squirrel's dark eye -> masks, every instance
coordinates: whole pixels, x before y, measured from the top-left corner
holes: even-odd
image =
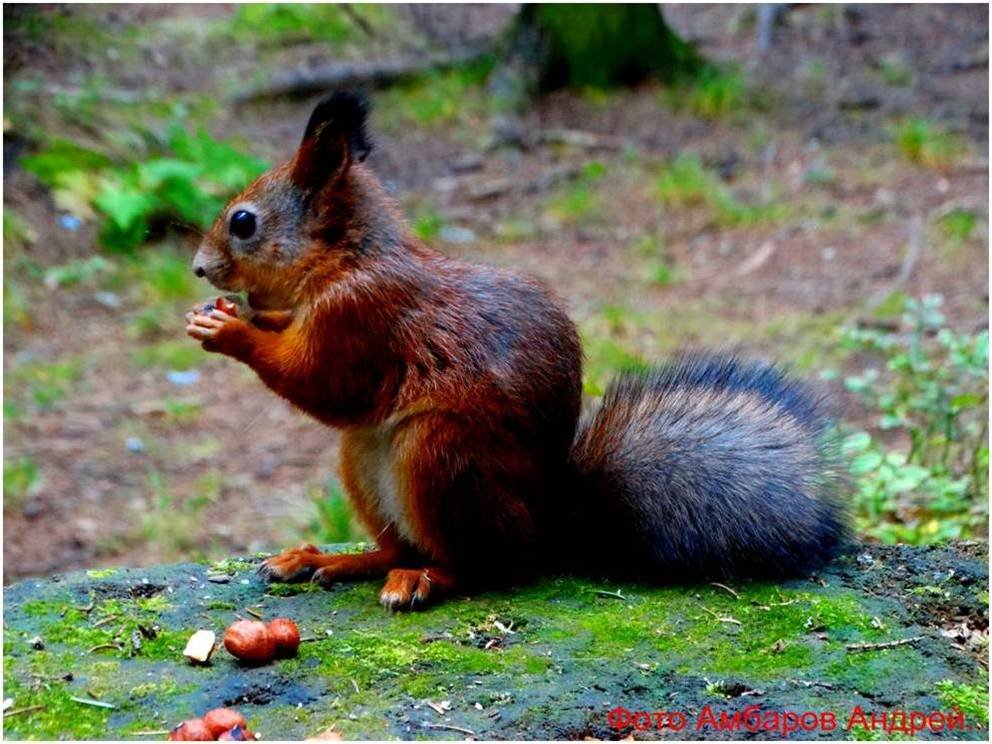
[[[245,210],[238,210],[232,215],[230,225],[230,233],[243,240],[250,238],[256,232],[256,219],[254,214]]]

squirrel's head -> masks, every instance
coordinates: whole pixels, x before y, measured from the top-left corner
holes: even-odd
[[[319,103],[310,118],[302,141],[293,159],[266,172],[229,203],[206,234],[191,264],[194,272],[222,290],[248,292],[251,304],[258,308],[284,308],[291,305],[302,278],[320,265],[346,261],[345,252],[333,250],[342,241],[355,207],[349,176],[352,166],[363,161],[371,149],[365,130],[368,107],[363,95],[350,92],[337,92]]]

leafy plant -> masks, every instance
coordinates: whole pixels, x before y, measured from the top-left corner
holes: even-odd
[[[896,146],[903,156],[916,164],[931,168],[940,169],[948,167],[961,154],[962,146],[959,140],[937,125],[921,118],[914,118],[904,121],[895,127],[893,134]]]
[[[739,72],[733,69],[725,69],[710,65],[705,67],[696,79],[690,84],[671,89],[666,95],[670,105],[677,110],[685,110],[700,118],[711,120],[722,118],[743,108],[747,102],[747,87],[743,78]]]
[[[47,149],[22,161],[24,167],[53,189],[55,200],[60,207],[85,217],[97,213],[101,219],[100,241],[106,248],[119,251],[131,251],[154,233],[173,222],[186,223],[206,228],[229,199],[268,166],[265,162],[240,152],[227,143],[216,141],[202,129],[193,135],[177,123],[168,129],[164,145],[157,147],[143,160],[118,165],[105,155],[64,140],[57,140]]]
[[[416,236],[427,243],[434,241],[439,235],[445,224],[443,216],[435,210],[428,208],[419,215],[414,222],[413,227],[413,231]]]
[[[231,29],[236,37],[243,37],[247,40],[263,38],[282,44],[298,41],[320,41],[324,43],[336,43],[346,40],[354,28],[343,10],[332,4],[306,4],[258,3],[239,6],[231,22]]]
[[[492,55],[484,55],[477,60],[443,70],[436,70],[384,91],[376,98],[377,109],[383,112],[381,123],[383,127],[396,129],[413,125],[432,127],[482,119],[487,112],[500,110],[508,104],[498,96],[487,95],[483,85],[496,65],[496,58]]]
[[[392,10],[387,6],[368,4],[353,4],[347,10],[335,4],[261,3],[239,5],[229,27],[236,40],[242,43],[252,43],[260,40],[270,45],[284,45],[309,42],[334,45],[339,45],[351,38],[358,29],[355,18],[361,17],[365,25],[380,28],[392,21]]]
[[[340,484],[335,481],[329,481],[323,491],[318,490],[314,498],[315,516],[307,529],[308,539],[319,544],[328,544],[359,541],[367,538],[363,530],[356,524],[349,504]]]
[[[952,243],[957,244],[963,243],[971,237],[977,224],[978,219],[975,213],[970,210],[961,208],[955,208],[945,214],[938,220],[938,224],[944,234]]]
[[[606,175],[606,167],[600,161],[591,161],[585,165],[575,180],[547,199],[543,210],[546,218],[556,225],[565,224],[591,224],[600,220],[604,213],[604,202],[597,185]]]
[[[846,329],[842,344],[848,350],[878,354],[884,362],[886,376],[873,368],[844,380],[847,388],[860,394],[879,415],[878,427],[885,437],[862,431],[848,435],[843,448],[857,487],[856,504],[859,527],[869,536],[888,542],[929,543],[978,533],[987,526],[988,496],[988,332],[958,333],[944,326],[940,296],[931,296],[919,301],[905,297],[902,321],[907,330],[902,333],[863,329]],[[905,445],[899,450],[886,444],[891,441]]]
[[[16,459],[5,459],[3,469],[3,482],[4,506],[16,506],[37,489],[40,483],[40,476],[37,464],[29,457],[23,456]]]
[[[987,726],[989,719],[989,690],[987,684],[974,684],[956,683],[949,678],[936,683],[939,698],[946,704],[958,708],[965,713],[966,717]]]
[[[765,221],[777,219],[783,211],[781,206],[773,204],[755,205],[740,201],[721,181],[718,176],[704,166],[699,157],[693,154],[684,153],[678,156],[662,170],[656,183],[657,196],[665,206],[685,206],[702,204],[711,208],[718,223],[728,225],[750,225]]]

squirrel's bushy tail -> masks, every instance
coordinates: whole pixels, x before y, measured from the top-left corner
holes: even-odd
[[[785,576],[813,569],[833,557],[846,540],[846,515],[838,496],[839,484],[828,423],[811,391],[768,364],[742,362],[732,357],[684,356],[647,374],[625,374],[610,385],[600,409],[580,427],[570,460],[570,545],[560,547],[588,569],[665,581],[724,576]]]

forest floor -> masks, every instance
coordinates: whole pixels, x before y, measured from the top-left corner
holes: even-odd
[[[672,90],[656,82],[616,92],[555,92],[516,112],[500,105],[487,70],[459,68],[383,90],[375,96],[373,166],[399,201],[415,233],[452,256],[527,270],[542,277],[566,299],[587,349],[586,386],[592,400],[615,370],[686,347],[732,348],[789,364],[815,381],[824,370],[860,371],[868,362],[839,349],[838,328],[867,316],[884,323],[890,295],[942,294],[948,325],[967,332],[986,327],[988,308],[988,10],[983,6],[800,6],[784,14],[768,52],[756,50],[753,12],[738,6],[665,6],[666,17],[705,54],[732,69],[708,85]],[[278,401],[246,368],[201,352],[183,334],[182,315],[191,303],[215,294],[187,271],[196,238],[174,232],[128,256],[102,253],[96,246],[98,225],[84,207],[60,202],[19,161],[57,137],[120,152],[132,147],[128,126],[181,119],[272,163],[290,157],[312,107],[313,97],[231,104],[231,96],[274,72],[336,59],[384,59],[426,44],[470,43],[498,32],[512,7],[371,10],[368,24],[329,23],[320,41],[298,26],[267,24],[230,5],[57,7],[32,16],[5,5],[4,232],[4,580],[99,565],[139,565],[276,548],[308,538],[343,540],[353,537],[335,483],[337,435]],[[848,421],[870,425],[869,415],[833,381],[822,381]],[[917,261],[902,268],[913,245],[923,245]]]

